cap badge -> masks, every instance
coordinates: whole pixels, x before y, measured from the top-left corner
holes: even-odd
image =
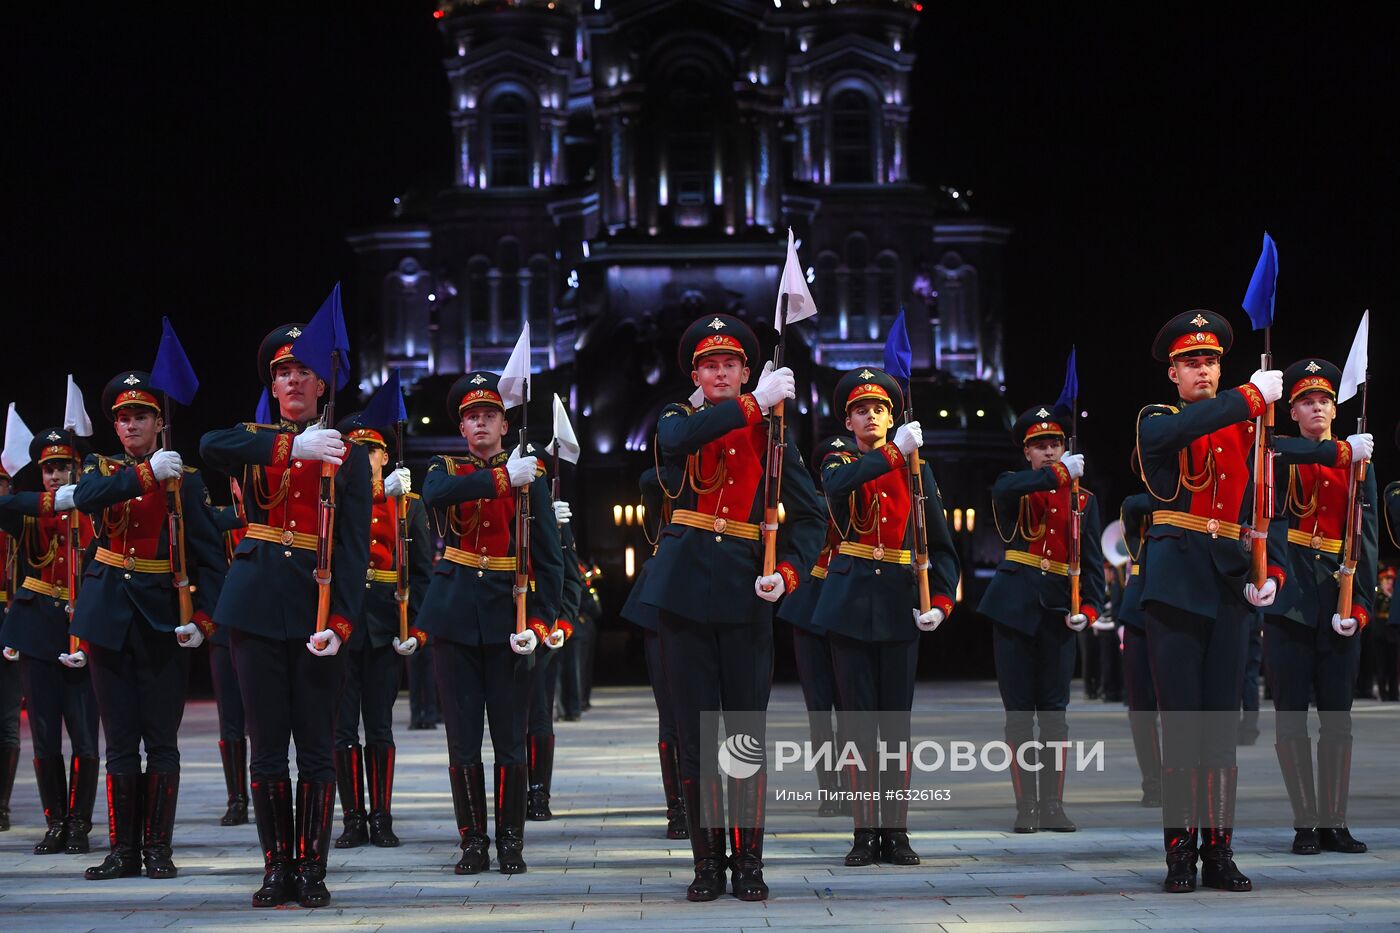
[[[134,373],[129,375],[123,380],[124,384],[133,386],[139,384],[141,380]]]
[[[717,331],[726,327],[727,326],[724,321],[716,317],[707,326]]]
[[[1305,371],[1311,373],[1315,373],[1321,370],[1321,367],[1314,361],[1309,361],[1308,365],[1305,367]]]
[[[841,439],[837,438],[832,442],[830,446],[834,448],[843,448],[847,445]]]
[[[875,375],[867,369],[866,369],[859,373],[859,377],[864,380],[871,380]]]
[[[287,333],[288,336],[294,339],[299,338],[303,332],[299,327],[293,326]]]
[[[1048,418],[1050,414],[1045,408],[1041,408],[1036,414],[1039,418]]]
[[[478,373],[469,382],[474,385],[479,385],[487,381],[485,377]]]
[[[56,432],[52,431],[47,435],[46,440],[53,442],[56,442],[62,440],[62,437]]]
[[[1191,321],[1192,324],[1198,327],[1202,327],[1209,323],[1207,319],[1202,315],[1198,313]]]

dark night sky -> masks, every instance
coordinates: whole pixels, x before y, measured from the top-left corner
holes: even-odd
[[[1014,406],[1055,397],[1069,343],[1079,343],[1086,422],[1080,431],[1105,492],[1124,492],[1133,414],[1142,403],[1168,397],[1166,378],[1146,353],[1158,325],[1173,313],[1202,305],[1233,315],[1240,350],[1225,367],[1230,382],[1247,380],[1260,345],[1238,308],[1265,229],[1272,231],[1282,255],[1276,345],[1280,365],[1312,352],[1342,363],[1362,308],[1373,309],[1373,418],[1383,479],[1393,478],[1400,380],[1387,353],[1400,341],[1395,273],[1398,150],[1394,126],[1397,74],[1388,31],[1362,9],[1316,12],[1116,11],[1080,4],[928,4],[917,35],[913,170],[918,180],[973,188],[979,209],[1017,229],[1010,246],[1008,388]],[[60,418],[64,372],[76,371],[91,401],[113,371],[151,363],[163,312],[171,315],[204,382],[196,412],[182,416],[179,445],[192,453],[195,431],[249,417],[258,391],[252,356],[257,341],[274,323],[309,316],[334,281],[353,272],[345,230],[382,219],[395,193],[447,182],[450,156],[445,88],[430,3],[401,0],[376,13],[236,15],[226,7],[185,6],[175,17],[80,16],[8,23],[0,59],[6,86],[7,243],[1,253],[10,351],[4,391],[35,430]]]

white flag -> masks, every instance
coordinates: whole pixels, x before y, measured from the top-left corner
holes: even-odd
[[[817,315],[817,309],[811,296],[803,269],[797,255],[793,231],[790,227],[786,259],[780,283],[779,294],[775,310],[775,330],[782,332],[782,300],[784,295],[788,295],[788,306],[787,323],[790,324]]]
[[[554,439],[549,446],[549,452],[560,459],[575,464],[579,462],[580,445],[563,403],[558,394],[553,395],[553,431]]]
[[[530,334],[527,322],[500,377],[499,388],[503,403],[507,409],[528,403],[529,399],[528,390],[531,368]]]
[[[1341,376],[1341,383],[1338,389],[1338,403],[1344,402],[1356,395],[1359,385],[1366,380],[1368,365],[1368,328],[1369,310],[1364,312]]]
[[[5,470],[12,478],[30,462],[29,449],[34,437],[18,414],[14,403],[9,403],[4,440],[3,453],[0,457]]]
[[[93,434],[92,424],[86,412],[81,391],[74,381],[73,376],[69,374],[67,380],[67,393],[63,426],[65,430],[71,431],[77,436],[88,437]]]
[[[698,410],[702,408],[705,402],[705,397],[702,388],[697,387],[693,393],[688,398],[688,402],[691,408]]]

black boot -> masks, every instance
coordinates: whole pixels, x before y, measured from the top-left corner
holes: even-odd
[[[1040,826],[1040,815],[1038,797],[1036,771],[1031,768],[1022,766],[1022,760],[1030,767],[1038,762],[1038,750],[1036,746],[1027,744],[1016,747],[1010,767],[1010,772],[1016,804],[1016,816],[1013,828],[1014,832],[1022,834],[1036,833]]]
[[[875,864],[880,858],[880,841],[878,831],[878,801],[866,797],[872,797],[876,787],[874,774],[851,763],[845,768],[848,786],[857,798],[852,801],[853,829],[853,844],[842,862],[849,867],[860,867]],[[862,755],[864,761],[874,760],[872,755]]]
[[[818,782],[819,794],[819,800],[817,812],[818,818],[832,818],[840,816],[840,784],[837,772],[819,766],[816,774]]]
[[[910,756],[906,753],[903,757],[902,768],[883,767],[880,772],[880,857],[880,862],[887,865],[911,866],[920,864],[920,857],[912,848],[908,835],[908,793],[912,776]]]
[[[142,852],[146,876],[152,879],[167,879],[177,877],[178,871],[172,860],[172,839],[180,776],[178,772],[172,773],[150,772],[145,777],[143,848]]]
[[[740,901],[753,902],[766,900],[770,891],[762,874],[763,864],[764,821],[767,777],[767,770],[761,770],[750,779],[729,781],[730,798],[729,803],[732,857],[730,861],[732,892]]]
[[[142,792],[143,774],[107,775],[107,790],[110,852],[99,865],[86,869],[83,876],[88,880],[103,880],[139,876],[142,868],[140,847],[143,815]]]
[[[292,793],[289,779],[280,779],[273,781],[252,781],[251,795],[259,841],[263,849],[265,872],[262,887],[252,896],[252,907],[277,907],[295,897],[294,875],[295,843]]]
[[[5,746],[0,748],[0,832],[7,831],[11,828],[11,819],[10,802],[15,781],[20,751],[19,746]]]
[[[1067,750],[1060,748],[1050,749],[1050,754],[1041,756],[1041,770],[1038,776],[1039,800],[1039,827],[1040,831],[1063,832],[1075,832],[1078,828],[1063,810],[1063,792],[1065,784],[1067,762],[1065,758]]]
[[[363,846],[369,841],[367,830],[364,794],[364,766],[362,748],[357,744],[334,749],[333,753],[336,777],[343,814],[344,831],[335,841],[335,848],[355,848]]]
[[[1338,737],[1321,736],[1318,745],[1318,769],[1322,794],[1323,809],[1319,826],[1319,841],[1322,848],[1329,851],[1356,854],[1367,852],[1366,844],[1352,837],[1346,825],[1346,820],[1353,741],[1351,736]]]
[[[227,809],[220,821],[221,826],[245,825],[248,821],[247,760],[247,739],[242,739],[234,742],[219,741],[219,746],[227,793]]]
[[[1232,892],[1252,891],[1252,882],[1239,871],[1233,860],[1232,841],[1236,794],[1237,768],[1231,767],[1202,769],[1204,800],[1204,809],[1201,830],[1201,883],[1205,886]]]
[[[84,854],[89,852],[89,834],[92,828],[92,817],[96,795],[100,762],[97,758],[74,757],[71,762],[68,812],[66,820],[67,839],[64,852],[68,854]]]
[[[527,735],[528,791],[526,818],[532,821],[547,821],[552,820],[550,801],[555,742],[555,735],[533,735]]]
[[[334,816],[336,788],[334,782],[299,782],[297,787],[295,888],[298,903],[304,908],[317,908],[329,905],[331,896],[325,884],[327,858]]]
[[[658,752],[664,793],[666,798],[666,814],[667,822],[666,839],[682,839],[689,838],[689,831],[686,802],[681,790],[678,750],[672,743],[663,741],[658,743]]]
[[[480,763],[464,767],[449,766],[449,776],[462,856],[453,869],[457,875],[474,875],[490,869],[490,841],[486,826],[486,807],[484,787],[484,766]]]
[[[1163,768],[1162,775],[1164,841],[1166,857],[1167,874],[1162,888],[1168,893],[1185,893],[1195,891],[1197,884],[1198,773],[1195,769]]]
[[[1135,753],[1141,776],[1142,795],[1139,806],[1158,809],[1162,804],[1161,779],[1161,754],[1156,711],[1130,711],[1130,727]]]
[[[523,835],[528,777],[528,766],[523,764],[495,765],[495,819],[497,859],[500,873],[506,874],[526,873],[527,869],[523,856]]]
[[[396,748],[392,745],[365,746],[369,797],[369,814],[368,819],[369,841],[376,847],[397,847],[401,843],[393,830],[391,808]]]
[[[722,795],[720,785],[714,780],[682,778],[681,788],[690,822],[689,828],[695,876],[687,889],[687,900],[692,902],[713,901],[723,892],[725,880],[725,838]]]
[[[1319,854],[1317,798],[1313,777],[1311,739],[1306,735],[1299,735],[1284,741],[1276,743],[1275,747],[1285,786],[1291,803],[1295,833],[1292,850],[1295,854],[1308,855]]]
[[[63,852],[67,841],[67,820],[69,795],[63,756],[34,759],[37,784],[48,830],[42,840],[33,847],[33,854],[53,854]]]

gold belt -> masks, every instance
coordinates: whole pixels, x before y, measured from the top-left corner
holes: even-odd
[[[368,582],[388,583],[397,584],[398,580],[398,573],[394,570],[383,570],[372,568],[367,569],[366,578]]]
[[[887,548],[882,545],[871,546],[854,542],[841,542],[838,547],[839,554],[894,564],[908,565],[912,563],[912,552],[908,550]]]
[[[761,538],[760,525],[734,520],[690,510],[677,510],[670,516],[673,523],[717,534],[755,541]]]
[[[54,599],[68,599],[69,591],[66,587],[62,587],[55,584],[47,583],[35,577],[27,577],[21,585],[23,588]]]
[[[1159,510],[1152,513],[1152,524],[1162,524],[1210,535],[1214,538],[1223,536],[1232,540],[1240,540],[1245,536],[1245,530],[1239,524],[1219,519],[1209,519],[1190,513],[1166,510]]]
[[[815,566],[811,569],[810,576],[812,579],[821,580],[826,578],[828,574],[828,569],[825,567]]]
[[[517,568],[516,557],[492,557],[486,554],[476,554],[447,545],[444,551],[443,558],[453,563],[482,570],[505,571],[514,572]],[[396,574],[390,579],[397,580]]]
[[[1011,562],[1039,569],[1043,572],[1047,572],[1062,576],[1069,576],[1069,564],[1052,560],[1046,557],[1019,550],[1007,549],[1003,557]]]
[[[306,550],[316,550],[318,545],[317,535],[276,528],[268,525],[256,523],[248,523],[246,532],[246,536],[256,540],[278,544],[282,546]]]
[[[98,563],[117,568],[144,573],[172,573],[169,560],[141,559],[129,555],[125,557],[106,548],[98,547],[95,554],[95,559]]]
[[[1317,534],[1310,534],[1297,529],[1288,529],[1287,536],[1289,543],[1335,555],[1341,554],[1343,544],[1341,540],[1327,538]]]

